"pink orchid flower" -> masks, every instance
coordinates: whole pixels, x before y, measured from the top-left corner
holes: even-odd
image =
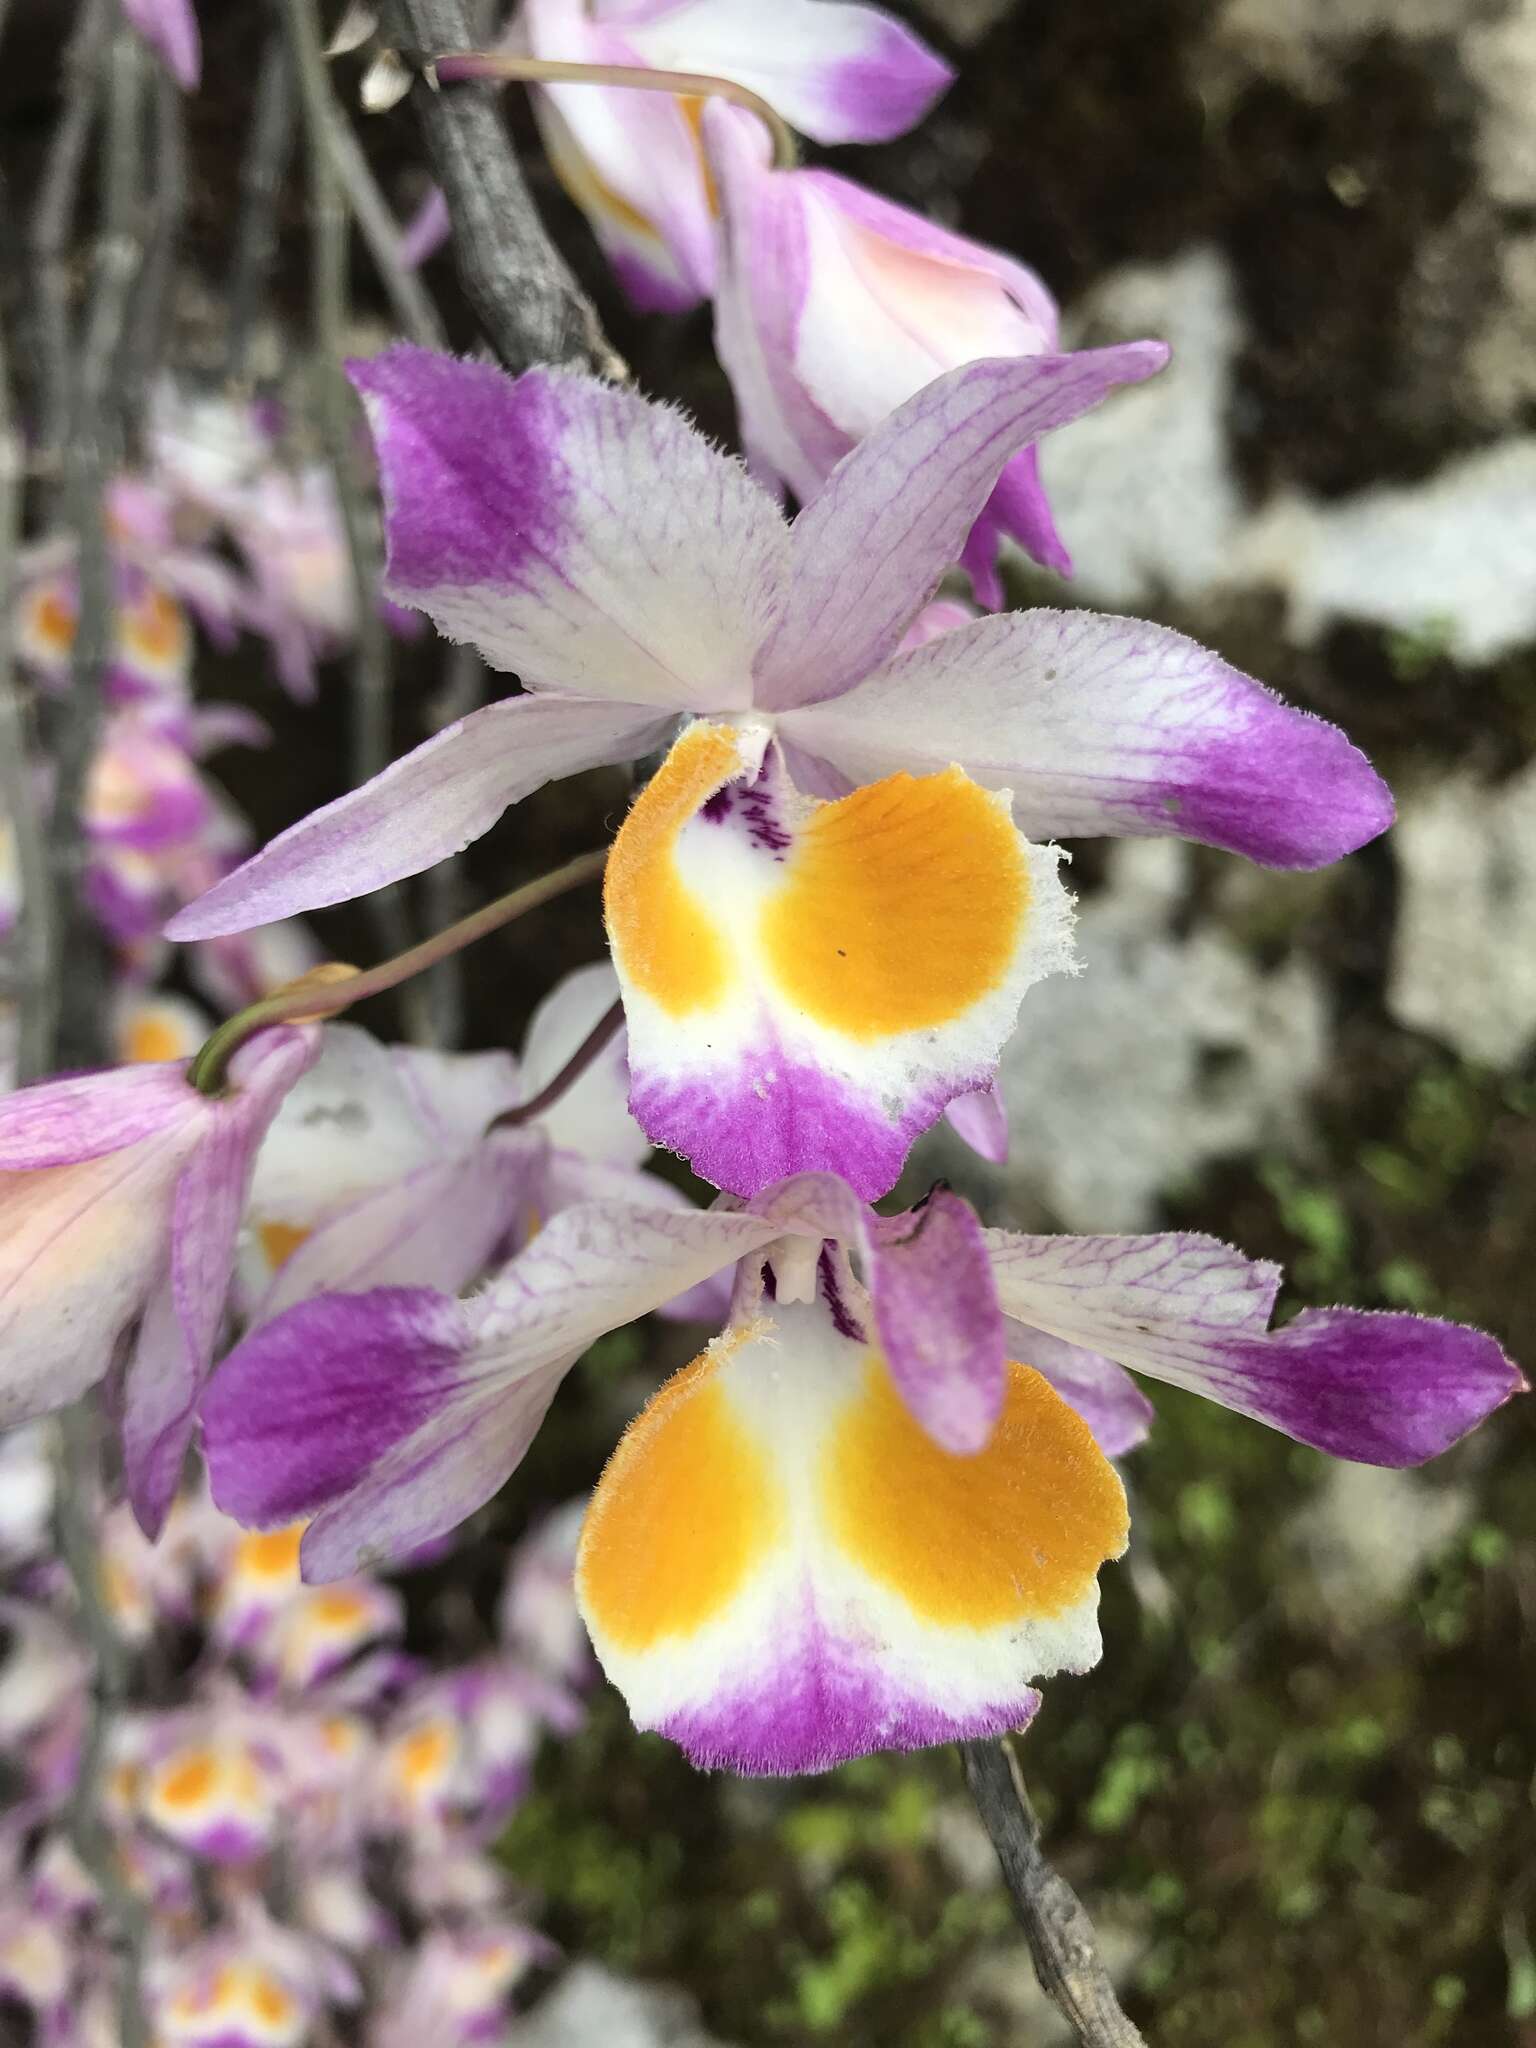
[[[1070,963],[1068,906],[1051,834],[1181,834],[1282,867],[1324,865],[1385,829],[1393,809],[1382,781],[1339,730],[1281,705],[1261,686],[1173,631],[1131,620],[1043,610],[982,619],[900,652],[1012,456],[1164,362],[1161,345],[1134,343],[1108,350],[973,362],[925,387],[850,452],[790,526],[763,489],[673,412],[584,377],[536,370],[515,381],[493,368],[403,346],[357,368],[384,470],[391,594],[521,677],[528,692],[481,709],[278,839],[167,926],[173,939],[205,939],[362,894],[431,866],[485,832],[507,806],[549,780],[677,743],[628,816],[609,861],[605,911],[626,1010],[632,1110],[652,1141],[683,1151],[713,1183],[744,1195],[794,1170],[838,1171],[871,1200],[891,1187],[913,1140],[956,1097],[988,1088],[1027,986]]]
[[[716,294],[716,344],[735,393],[744,444],[755,469],[807,501],[851,447],[930,380],[972,359],[1010,355],[1053,355],[1059,350],[1058,308],[1042,281],[1022,263],[942,228],[828,170],[771,168],[767,130],[753,115],[718,105],[704,115],[704,131],[721,193],[721,249]],[[1040,480],[1036,450],[1022,448],[1002,469],[960,556],[982,603],[996,607],[1004,601],[995,561],[1001,536],[1011,535],[1042,565],[1070,575],[1071,558],[1060,540]]]
[[[769,10],[754,0],[524,0],[517,31],[533,57],[709,74],[752,89],[803,134],[825,144],[888,140],[915,125],[952,81],[953,73],[913,32],[877,8],[842,0],[780,0]],[[627,294],[640,308],[677,311],[697,303],[715,288],[716,194],[700,141],[699,101],[666,92],[581,84],[540,86],[532,98],[550,162],[594,230]]]
[[[1314,1309],[1271,1331],[1279,1271],[1196,1234],[1091,1239],[987,1230],[946,1190],[906,1216],[878,1217],[843,1182],[813,1174],[701,1214],[607,1200],[570,1207],[468,1301],[413,1287],[303,1302],[244,1340],[215,1378],[203,1408],[211,1485],[225,1511],[260,1527],[314,1515],[300,1553],[306,1574],[322,1580],[410,1550],[460,1522],[498,1490],[523,1457],[567,1371],[597,1336],[727,1266],[737,1275],[727,1329],[652,1398],[613,1456],[587,1513],[578,1550],[577,1593],[599,1657],[640,1725],[667,1733],[699,1764],[759,1773],[814,1771],[877,1748],[908,1748],[1017,1727],[1035,1711],[1035,1681],[1098,1660],[1097,1571],[1127,1543],[1126,1497],[1108,1458],[1137,1439],[1148,1410],[1126,1369],[1197,1392],[1338,1456],[1395,1466],[1434,1457],[1524,1384],[1495,1341],[1472,1329],[1409,1315]]]
[[[255,1151],[284,1094],[318,1052],[319,1030],[306,1025],[261,1031],[234,1057],[226,1093],[211,1098],[190,1086],[182,1063],[137,1065],[41,1083],[0,1097],[0,1426],[8,1426],[65,1405],[112,1372],[121,1371],[123,1443],[130,1497],[145,1532],[158,1533],[175,1492],[225,1305]]]

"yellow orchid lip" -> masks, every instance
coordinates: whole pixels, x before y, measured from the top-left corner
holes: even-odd
[[[838,1328],[826,1302],[776,1305],[755,1322],[729,1332],[659,1390],[616,1449],[589,1507],[578,1554],[577,1595],[602,1662],[642,1727],[661,1729],[703,1763],[761,1772],[815,1769],[875,1746],[916,1746],[1027,1719],[1033,1679],[1091,1663],[1097,1655],[1097,1570],[1126,1546],[1125,1492],[1086,1424],[1034,1370],[1010,1364],[1003,1413],[987,1447],[970,1456],[944,1451],[908,1412],[877,1349]]]
[[[795,1170],[836,1170],[869,1199],[890,1187],[910,1139],[954,1095],[985,1084],[1025,986],[1065,958],[1067,913],[1051,850],[1032,847],[1013,826],[1006,794],[983,789],[955,766],[922,777],[901,772],[824,802],[794,789],[769,726],[752,720],[697,723],[686,729],[631,810],[609,856],[604,912],[626,1006],[633,1108],[653,1138],[685,1153],[713,1181],[741,1195]]]

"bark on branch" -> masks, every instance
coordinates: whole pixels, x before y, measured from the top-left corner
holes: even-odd
[[[1006,1742],[979,1740],[959,1744],[967,1784],[995,1849],[1043,1990],[1074,2029],[1081,2048],[1147,2048],[1144,2038],[1122,2011],[1099,1953],[1092,1924],[1076,1894],[1047,1862],[1040,1848],[1038,1823],[1030,1805],[1014,1755]]]
[[[453,244],[462,284],[490,343],[506,368],[516,374],[536,363],[570,364],[621,377],[625,368],[604,337],[598,318],[540,220],[506,129],[494,86],[464,85],[436,91],[419,77],[411,92],[435,175],[443,192],[453,227]],[[419,60],[474,45],[463,0],[390,0],[384,21],[401,49]]]

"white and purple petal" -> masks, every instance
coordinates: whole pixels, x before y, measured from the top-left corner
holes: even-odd
[[[1337,1310],[1309,1310],[1276,1331],[1268,1326],[1280,1278],[1277,1267],[1248,1259],[1217,1240],[1193,1234],[1134,1237],[1032,1237],[988,1230],[988,1249],[1005,1315],[1134,1370],[1203,1395],[1335,1455],[1392,1467],[1420,1463],[1445,1449],[1526,1384],[1493,1338],[1465,1326],[1409,1315]]]
[[[601,702],[521,695],[485,707],[442,731],[362,786],[297,822],[169,921],[166,935],[181,942],[229,934],[364,895],[434,866],[485,834],[507,807],[551,780],[632,758],[661,743],[668,725],[653,712]]]
[[[385,491],[389,594],[427,612],[449,638],[473,641],[495,668],[515,671],[531,687],[671,711],[748,705],[752,658],[778,612],[787,549],[782,521],[771,497],[675,412],[588,377],[537,369],[514,380],[492,366],[400,345],[350,368],[371,420]]]
[[[1389,791],[1361,752],[1335,726],[1284,705],[1264,687],[1178,633],[1143,621],[1045,609],[982,619],[898,656],[836,700],[803,705],[782,719],[787,737],[855,780],[957,760],[981,784],[1012,789],[1020,828],[1035,836],[1175,835],[1226,848],[1273,867],[1317,868],[1384,832],[1394,815]]]
[[[1161,343],[1137,342],[1077,354],[979,360],[938,378],[900,407],[844,458],[795,520],[790,536],[789,595],[781,619],[757,660],[755,702],[782,711],[838,699],[892,655],[966,542],[1006,463],[1039,437],[1085,414],[1121,385],[1138,382],[1162,369],[1168,353]],[[909,664],[976,633],[974,626],[899,659]],[[810,736],[821,729],[812,719],[802,739],[810,750],[837,755]],[[785,731],[802,740],[794,720]],[[862,730],[865,716],[849,711]]]

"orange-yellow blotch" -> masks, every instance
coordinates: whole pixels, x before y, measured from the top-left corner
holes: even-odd
[[[311,1596],[308,1608],[309,1618],[324,1628],[338,1630],[353,1628],[366,1619],[369,1611],[363,1599],[358,1593],[341,1590],[326,1590]]]
[[[47,589],[37,597],[31,607],[30,630],[37,640],[60,654],[67,654],[73,647],[77,629],[75,608],[55,589]]]
[[[682,882],[675,855],[678,836],[704,803],[730,779],[741,763],[737,739],[730,727],[699,724],[684,732],[630,811],[610,851],[605,875],[604,910],[610,938],[631,981],[670,1015],[682,1016],[717,1003],[726,989],[730,971],[727,953],[707,905]]]
[[[260,1579],[297,1582],[301,1540],[306,1524],[298,1522],[282,1529],[266,1532],[249,1532],[242,1537],[236,1549],[234,1563],[239,1574]]]
[[[415,1790],[440,1777],[451,1760],[456,1746],[454,1732],[446,1723],[429,1723],[413,1731],[400,1742],[394,1759],[400,1781]]]
[[[564,122],[557,117],[542,124],[546,155],[564,191],[585,213],[609,219],[661,247],[661,238],[654,223],[599,175],[587,153],[575,142]]]
[[[823,1481],[828,1520],[841,1547],[865,1571],[900,1595],[920,1619],[942,1626],[977,1630],[1061,1613],[1086,1597],[1101,1564],[1123,1551],[1129,1527],[1124,1488],[1084,1422],[1036,1371],[1011,1363],[1003,1413],[985,1450],[965,1457],[936,1446],[906,1408],[882,1359],[872,1358],[865,1387],[828,1446]]]
[[[629,1650],[642,1651],[666,1639],[690,1636],[726,1608],[779,1538],[786,1513],[780,1489],[744,1427],[733,1415],[717,1377],[732,1347],[718,1343],[666,1382],[629,1427],[609,1461],[583,1523],[577,1566],[577,1587],[588,1614],[613,1642]]]
[[[163,590],[157,588],[151,590],[125,614],[122,623],[124,639],[130,651],[154,663],[167,661],[180,652],[188,636],[185,615],[176,600]]]
[[[274,1269],[280,1269],[307,1240],[311,1233],[308,1228],[275,1222],[258,1225],[256,1234],[266,1259]]]
[[[818,1022],[862,1041],[933,1027],[957,1018],[1002,982],[1019,945],[1031,898],[1023,846],[1003,804],[953,767],[918,779],[902,772],[817,809],[798,834],[785,885],[764,907],[763,946],[784,994]]]
[[[206,1751],[196,1751],[171,1766],[162,1777],[157,1788],[158,1801],[164,1806],[173,1809],[190,1809],[204,1804],[213,1793],[219,1774],[218,1761]]]
[[[275,2027],[286,2025],[294,2014],[293,2001],[283,1987],[264,1971],[253,1972],[249,1992],[250,2005],[257,2018],[267,2025]]]
[[[181,1034],[174,1023],[163,1014],[150,1010],[134,1018],[128,1026],[122,1051],[125,1063],[158,1063],[174,1061],[182,1057],[185,1051]]]

